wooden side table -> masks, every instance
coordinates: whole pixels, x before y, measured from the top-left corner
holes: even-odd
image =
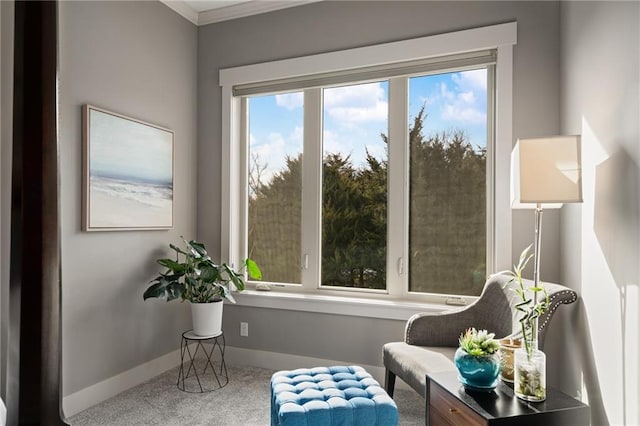
[[[225,344],[224,335],[222,331],[218,334],[211,336],[200,336],[193,333],[193,331],[182,332],[181,347],[181,360],[177,383],[178,389],[188,392],[209,392],[224,387],[228,382],[228,375],[224,358]]]
[[[496,389],[491,392],[471,392],[466,390],[458,380],[456,370],[426,375],[426,386],[425,401],[426,405],[425,418],[426,426],[494,426],[499,425],[536,426],[589,426],[590,408],[581,402],[557,390],[547,388],[547,400],[539,403],[528,403],[517,398],[514,393],[512,387],[500,381]]]

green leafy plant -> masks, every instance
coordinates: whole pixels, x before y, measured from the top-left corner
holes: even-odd
[[[179,298],[195,303],[208,303],[225,299],[236,303],[231,293],[231,283],[238,292],[245,289],[243,274],[245,268],[250,278],[259,280],[262,276],[260,269],[252,259],[246,259],[241,270],[237,271],[224,263],[220,264],[214,263],[208,254],[203,244],[193,240],[188,241],[181,237],[186,246],[185,250],[169,243],[170,248],[176,252],[176,260],[166,258],[158,259],[156,262],[168,269],[150,282],[151,284],[143,294],[143,299],[154,298],[159,298],[171,301]]]
[[[507,284],[512,286],[511,289],[517,293],[521,300],[515,307],[520,314],[519,323],[520,321],[524,347],[528,358],[530,360],[534,349],[534,342],[537,338],[537,319],[549,309],[549,299],[548,294],[541,280],[538,286],[532,285],[528,287],[525,286],[522,274],[528,263],[534,257],[530,252],[532,245],[530,245],[521,252],[518,264],[514,266],[513,271],[507,270],[498,272],[497,274],[505,274],[512,277]],[[537,294],[536,298],[532,297]]]
[[[497,352],[500,347],[500,343],[494,339],[495,335],[494,333],[490,333],[486,330],[477,330],[474,328],[469,328],[460,336],[459,341],[460,348],[470,355],[480,357],[491,355]]]

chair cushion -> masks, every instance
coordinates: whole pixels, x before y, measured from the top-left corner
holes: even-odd
[[[379,425],[390,426],[398,424],[398,415],[395,403],[373,377],[360,366],[337,366],[333,367],[321,367],[278,372],[273,375],[271,381],[271,426],[328,426],[339,425],[344,426],[353,425],[372,426]]]
[[[424,397],[426,382],[426,374],[435,372],[455,370],[455,365],[453,361],[454,354],[457,348],[445,347],[429,347],[410,345],[403,342],[393,342],[383,345],[383,363],[386,368],[408,384],[417,392]]]

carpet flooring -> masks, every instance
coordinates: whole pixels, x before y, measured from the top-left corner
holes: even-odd
[[[178,372],[177,368],[168,371],[147,382],[130,389],[110,399],[77,414],[67,420],[72,426],[134,425],[152,425],[175,426],[189,425],[252,426],[268,426],[270,422],[269,414],[270,406],[270,378],[274,371],[260,368],[228,366],[229,383],[220,389],[204,394],[183,392],[176,387]],[[424,406],[422,398],[414,391],[396,389],[394,398],[399,410],[400,426],[424,425]]]

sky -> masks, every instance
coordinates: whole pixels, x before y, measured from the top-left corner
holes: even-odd
[[[385,145],[380,137],[381,133],[388,134],[388,81],[346,86],[324,89],[323,128],[323,153],[341,153],[344,157],[349,156],[356,167],[364,164],[367,152],[379,159],[386,159]],[[486,77],[486,69],[475,70],[409,78],[409,124],[424,104],[427,117],[424,124],[424,134],[461,129],[465,131],[473,147],[477,149],[486,149]],[[263,182],[267,183],[271,176],[284,168],[286,156],[296,157],[302,150],[303,134],[303,92],[251,97],[249,103],[250,156],[257,156],[261,165],[266,167],[263,173]]]

